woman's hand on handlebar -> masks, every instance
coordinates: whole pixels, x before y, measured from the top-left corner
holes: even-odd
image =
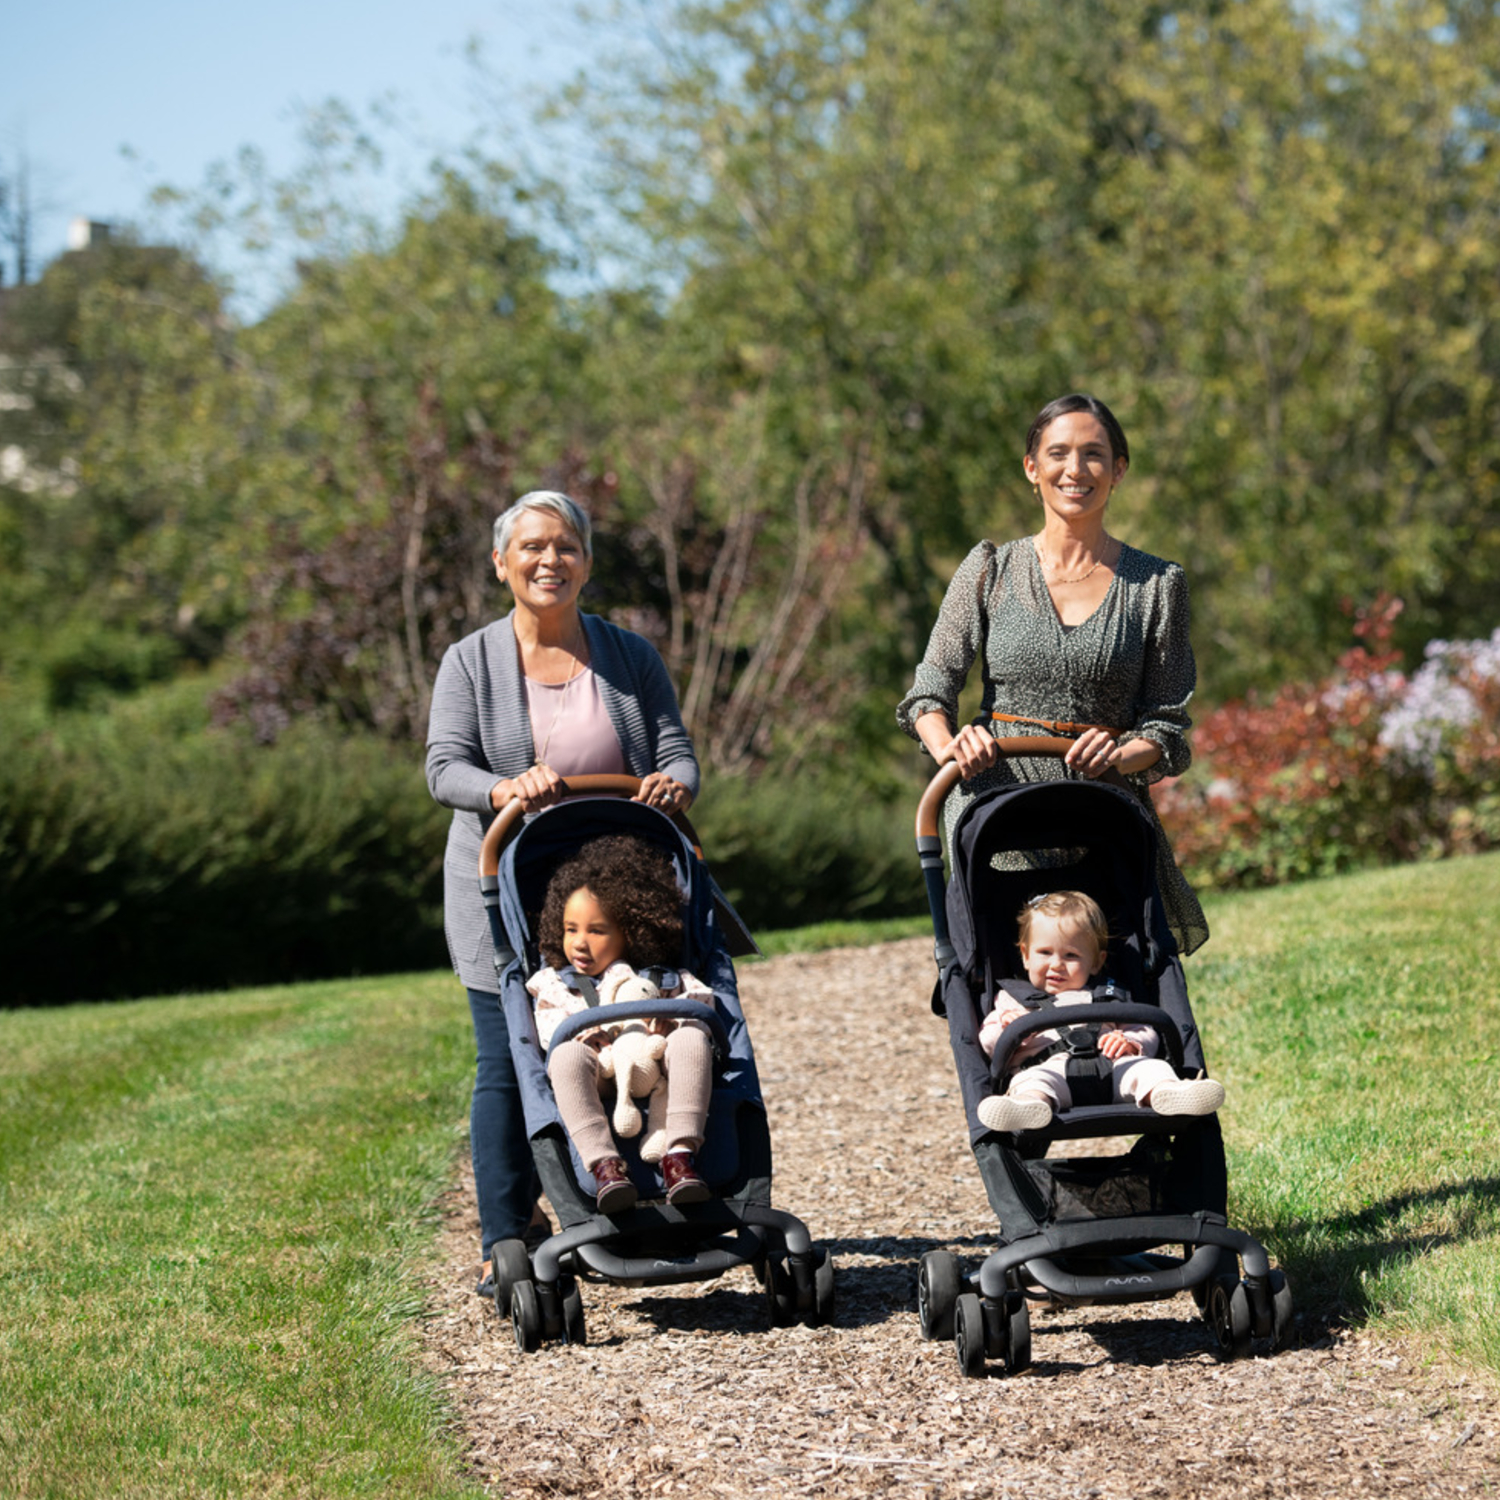
[[[551,767],[537,764],[516,778],[498,781],[491,790],[490,798],[492,806],[498,811],[512,800],[519,802],[524,813],[530,815],[562,800],[565,792],[565,782]]]
[[[1091,728],[1079,734],[1064,758],[1070,768],[1089,779],[1096,779],[1112,767],[1117,766],[1121,758],[1121,748],[1114,735],[1104,728]]]
[[[668,814],[685,812],[691,804],[692,798],[687,788],[664,772],[652,772],[641,780],[639,791],[634,799]]]
[[[951,761],[957,765],[964,780],[971,779],[996,764],[1000,757],[999,745],[991,734],[975,725],[970,724],[962,727],[937,758],[940,762]]]

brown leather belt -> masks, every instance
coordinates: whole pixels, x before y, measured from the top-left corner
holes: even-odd
[[[1070,735],[1076,737],[1091,729],[1100,729],[1118,739],[1124,732],[1103,726],[1042,719],[1009,714],[998,711],[992,711],[991,717],[993,721],[1011,724],[1023,724],[1037,726],[1055,734]]]

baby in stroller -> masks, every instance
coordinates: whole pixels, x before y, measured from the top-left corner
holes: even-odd
[[[539,946],[548,963],[526,985],[535,1000],[538,1043],[547,1048],[560,1022],[592,1005],[684,996],[712,1005],[713,990],[680,965],[683,940],[680,893],[668,857],[635,837],[616,835],[591,841],[551,877],[539,926]],[[682,1205],[704,1201],[710,1194],[694,1159],[703,1142],[712,1087],[713,1037],[706,1023],[691,1019],[655,1018],[600,1026],[581,1032],[551,1049],[547,1069],[564,1126],[597,1185],[596,1202],[601,1213],[620,1213],[636,1204],[638,1193],[616,1144],[601,1096],[607,1081],[606,1050],[627,1026],[663,1038],[661,1068],[667,1093],[663,1141],[640,1146],[643,1160],[660,1160],[668,1203]]]
[[[1113,1100],[1131,1100],[1162,1115],[1208,1116],[1223,1106],[1224,1090],[1214,1079],[1180,1079],[1169,1063],[1157,1056],[1160,1041],[1153,1027],[1107,1022],[1077,1038],[1078,1027],[1032,1032],[1012,1051],[1005,1094],[987,1096],[978,1106],[978,1118],[991,1130],[1012,1132],[1045,1129],[1058,1110],[1068,1110],[1074,1104],[1074,1080],[1096,1085],[1107,1075]],[[980,1027],[979,1043],[989,1058],[1006,1028],[1050,1003],[1054,1007],[1088,1004],[1094,999],[1087,983],[1101,972],[1108,950],[1108,924],[1101,907],[1085,892],[1064,890],[1033,896],[1017,916],[1018,946],[1027,980],[1002,979],[991,1012]],[[1088,1055],[1096,1045],[1098,1060]]]
[[[1189,1291],[1226,1358],[1248,1354],[1256,1338],[1282,1348],[1293,1334],[1291,1292],[1260,1242],[1228,1224],[1226,1159],[1216,1111],[1223,1089],[1209,1078],[1181,964],[1157,887],[1155,828],[1129,791],[1096,781],[1045,781],[998,786],[971,798],[954,823],[947,881],[938,819],[958,769],[946,766],[933,780],[917,814],[917,846],[929,892],[939,976],[931,1005],[947,1022],[973,1155],[999,1227],[998,1243],[976,1270],[965,1271],[953,1251],[933,1248],[920,1258],[916,1296],[923,1337],[953,1339],[963,1374],[980,1377],[994,1358],[1013,1374],[1031,1363],[1030,1307],[1152,1302]],[[1066,1093],[1041,1083],[1049,1064],[1025,1068],[1024,1049],[1049,1046],[1048,1031],[1075,1045]],[[1066,1025],[1057,1003],[1097,974],[1107,955],[1109,980],[1092,988],[1084,1025]],[[1070,1140],[1092,1143],[1078,1156],[1050,1150]],[[1122,1154],[1100,1149],[1111,1138],[1130,1143]],[[1156,1057],[1146,1058],[1142,1032],[1152,1033]]]

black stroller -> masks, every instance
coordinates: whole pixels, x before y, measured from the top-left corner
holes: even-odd
[[[497,973],[536,1171],[562,1228],[529,1252],[523,1240],[503,1240],[494,1247],[497,1308],[509,1311],[517,1346],[531,1353],[546,1337],[585,1342],[582,1279],[633,1287],[701,1282],[748,1264],[762,1283],[773,1325],[831,1323],[834,1312],[833,1263],[798,1218],[770,1207],[772,1160],[768,1126],[730,954],[757,950],[712,883],[689,824],[628,800],[640,783],[625,776],[572,777],[567,800],[522,825],[515,803],[491,824],[481,855],[480,877],[497,955]],[[559,1025],[552,1046],[604,1020],[679,1016],[708,1022],[714,1038],[715,1074],[705,1140],[696,1161],[713,1194],[706,1202],[674,1207],[661,1200],[664,1189],[658,1168],[640,1160],[638,1138],[619,1143],[641,1201],[627,1212],[607,1216],[597,1211],[592,1181],[558,1117],[525,981],[541,964],[534,929],[552,872],[590,838],[621,832],[659,846],[671,856],[684,897],[684,965],[715,992],[711,1009],[698,1000],[661,998],[588,1008]]]
[[[1154,1301],[1189,1290],[1225,1358],[1248,1354],[1256,1338],[1280,1349],[1292,1334],[1292,1302],[1285,1278],[1255,1239],[1227,1226],[1227,1166],[1217,1117],[1160,1116],[1132,1102],[1076,1103],[1041,1130],[1001,1133],[988,1130],[975,1113],[985,1096],[1003,1091],[1008,1060],[1023,1037],[1054,1027],[1082,1059],[1096,1049],[1099,1023],[1153,1027],[1164,1055],[1183,1078],[1201,1076],[1206,1067],[1181,968],[1155,882],[1156,829],[1128,790],[1099,781],[1056,780],[1007,786],[973,797],[953,828],[952,873],[945,890],[939,810],[959,775],[950,765],[932,781],[917,814],[917,840],[933,917],[939,978],[932,1001],[935,1014],[946,1015],[975,1157],[1001,1231],[997,1248],[967,1277],[951,1251],[930,1251],[920,1262],[917,1292],[923,1337],[954,1339],[962,1372],[979,1377],[993,1358],[1014,1374],[1032,1362],[1028,1300],[1074,1307]],[[1006,1027],[992,1059],[982,1052],[977,1033],[1001,980],[1021,976],[1015,914],[1035,895],[1064,888],[1084,891],[1098,902],[1109,921],[1108,985],[1098,985],[1085,1012],[1044,1006]],[[1138,1136],[1123,1156],[1047,1157],[1053,1141]],[[1030,737],[1009,754],[1067,744]]]

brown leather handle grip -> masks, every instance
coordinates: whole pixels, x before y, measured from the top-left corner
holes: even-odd
[[[479,873],[481,877],[497,875],[501,854],[521,825],[525,814],[518,799],[511,799],[496,815],[485,834],[480,853]],[[573,775],[564,781],[562,795],[565,800],[569,798],[606,795],[633,799],[640,790],[641,780],[633,776],[620,774]],[[670,819],[689,840],[699,858],[703,857],[699,839],[685,813],[671,813]]]
[[[962,778],[957,764],[951,761],[941,766],[930,782],[919,803],[916,816],[916,838],[933,837],[938,833],[942,806],[947,796]],[[1029,756],[1065,756],[1075,742],[1074,737],[1052,736],[1013,736],[996,738],[996,743],[1002,755]]]

